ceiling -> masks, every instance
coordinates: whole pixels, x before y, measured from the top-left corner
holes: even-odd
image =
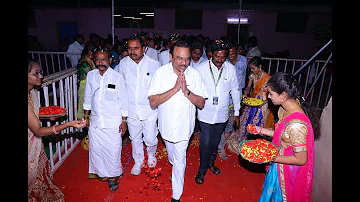
[[[131,7],[135,6],[146,7],[178,7],[185,3],[193,3],[216,4],[239,4],[239,0],[150,0],[146,1],[142,0],[131,0],[127,1],[119,0],[114,0],[114,7]],[[81,8],[82,7],[111,7],[113,1],[109,0],[61,0],[33,0],[28,3],[29,7],[43,8],[50,7]],[[282,5],[286,4],[297,5],[321,5],[332,6],[332,0],[242,0],[243,5],[250,4],[265,4]]]

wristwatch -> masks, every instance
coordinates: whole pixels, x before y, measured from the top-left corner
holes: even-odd
[[[187,97],[189,96],[191,91],[189,89],[187,94],[184,94],[186,98]]]

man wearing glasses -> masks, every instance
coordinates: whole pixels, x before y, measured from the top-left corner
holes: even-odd
[[[169,161],[172,166],[172,173],[171,177],[172,185],[172,202],[180,201],[180,198],[183,192],[184,182],[184,176],[186,165],[186,150],[195,125],[195,113],[196,107],[203,108],[207,94],[206,88],[203,83],[200,74],[193,67],[189,66],[191,58],[189,45],[184,41],[181,40],[174,43],[170,49],[170,58],[171,62],[163,66],[156,70],[152,79],[148,93],[151,106],[159,110],[158,124],[160,133],[165,143]]]
[[[140,174],[144,159],[144,144],[145,142],[148,158],[147,163],[148,167],[153,168],[157,164],[157,160],[155,156],[158,141],[157,136],[158,132],[157,127],[158,109],[152,109],[148,97],[148,91],[152,77],[156,69],[160,68],[160,63],[146,55],[144,52],[145,45],[143,39],[137,35],[133,35],[128,38],[127,42],[129,57],[122,59],[118,65],[114,69],[122,74],[125,80],[129,105],[129,112],[127,125],[128,125],[129,132],[132,145],[132,156],[135,162],[131,172],[132,175],[138,175]]]
[[[229,99],[230,95],[234,104],[234,120],[237,126],[239,125],[240,101],[240,93],[235,66],[226,60],[229,51],[228,44],[221,40],[217,40],[211,45],[212,59],[199,65],[197,69],[201,75],[208,92],[209,97],[206,101],[203,109],[197,111],[198,113],[199,124],[201,129],[200,136],[200,164],[197,175],[195,177],[195,182],[201,185],[204,181],[204,177],[208,169],[216,175],[221,174],[220,169],[215,166],[216,155],[221,136],[225,128],[229,115],[228,110],[229,104]]]
[[[86,79],[83,108],[85,111],[85,118],[88,124],[90,114],[90,123],[88,132],[89,138],[89,179],[98,179],[101,181],[107,181],[111,192],[115,192],[119,186],[118,180],[122,172],[121,156],[122,144],[122,137],[127,129],[126,123],[128,114],[128,99],[124,79],[120,73],[110,68],[111,60],[111,55],[108,50],[100,48],[94,49],[95,64],[97,68],[88,72]]]

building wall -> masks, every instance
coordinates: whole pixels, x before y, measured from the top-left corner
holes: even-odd
[[[93,32],[105,37],[112,33],[111,24],[111,8],[85,8],[77,9],[35,9],[34,13],[37,24],[37,28],[28,28],[28,34],[37,36],[44,50],[54,50],[58,43],[57,22],[78,22],[78,32],[87,38],[89,34]],[[257,36],[259,49],[263,52],[274,54],[278,51],[290,50],[290,58],[303,58],[307,59],[312,56],[315,47],[324,45],[326,43],[315,40],[309,28],[306,33],[275,33],[277,13],[273,12],[245,11],[241,11],[242,17],[247,17],[249,26],[249,35],[253,35]],[[203,22],[201,30],[175,30],[175,9],[171,8],[159,8],[154,10],[155,15],[154,20],[154,29],[142,29],[143,31],[152,32],[161,32],[166,36],[175,31],[180,34],[193,35],[203,34],[211,39],[216,39],[227,34],[226,21],[227,17],[238,17],[238,11],[234,10],[203,10]],[[321,22],[330,26],[332,20],[331,13],[311,13],[309,16],[308,28],[315,22]],[[136,28],[115,28],[115,34],[120,39],[128,37],[133,33],[136,33],[140,30]]]

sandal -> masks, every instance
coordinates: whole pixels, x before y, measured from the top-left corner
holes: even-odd
[[[215,175],[219,175],[221,173],[220,169],[215,166],[209,166],[209,170],[211,170]]]
[[[199,171],[195,177],[195,182],[198,184],[202,184],[204,181],[204,174],[201,174]]]
[[[109,188],[111,192],[115,192],[119,187],[119,182],[115,181],[108,181]]]

